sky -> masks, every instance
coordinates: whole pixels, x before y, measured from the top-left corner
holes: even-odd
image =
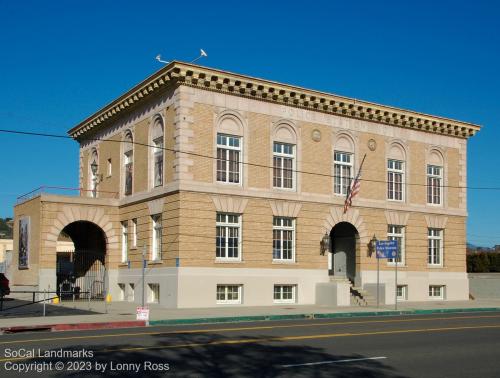
[[[468,142],[468,186],[500,188],[499,120],[500,113],[500,4],[494,2],[434,1],[405,2],[401,1],[226,1],[199,2],[75,0],[71,1],[18,1],[0,0],[0,128],[62,134],[162,66],[153,58],[159,53],[166,60],[190,61],[198,56],[201,47],[210,55],[202,61],[203,65],[369,101],[480,124],[484,128]],[[78,187],[78,145],[75,141],[0,134],[2,168],[0,192],[0,217],[12,216],[16,197],[42,185]],[[480,190],[470,188],[468,192],[468,242],[485,246],[500,244],[500,190]]]

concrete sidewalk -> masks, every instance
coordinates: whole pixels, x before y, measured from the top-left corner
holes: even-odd
[[[353,306],[345,307],[335,307],[308,305],[282,305],[263,307],[246,307],[228,306],[213,308],[176,309],[166,309],[154,304],[149,305],[150,309],[150,324],[188,324],[218,322],[231,322],[240,321],[317,318],[336,317],[353,317],[357,316],[410,314],[444,312],[491,311],[500,310],[500,299],[479,299],[470,301],[450,302],[446,301],[418,302],[399,302],[397,313],[394,306],[366,307]],[[74,327],[64,327],[60,325],[78,324],[82,328],[93,328],[90,323],[103,324],[102,328],[134,326],[130,322],[136,320],[136,304],[125,302],[114,302],[106,304],[102,302],[69,302],[57,305],[46,305],[46,317],[42,317],[43,305],[36,305],[26,306],[28,313],[13,310],[0,312],[0,329],[15,327],[29,327],[45,325],[59,325],[59,329],[74,329]],[[13,307],[14,303],[6,303],[4,308]]]

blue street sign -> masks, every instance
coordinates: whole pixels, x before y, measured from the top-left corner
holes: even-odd
[[[398,244],[397,240],[382,240],[376,242],[376,257],[380,259],[383,259],[396,258],[398,249]]]

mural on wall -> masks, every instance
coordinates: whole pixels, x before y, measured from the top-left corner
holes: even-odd
[[[27,269],[29,262],[29,243],[30,221],[30,217],[21,217],[19,221],[19,260],[18,265],[19,269]]]

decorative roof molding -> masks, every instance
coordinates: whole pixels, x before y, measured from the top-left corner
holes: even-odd
[[[265,101],[325,113],[427,132],[465,138],[473,136],[482,127],[474,124],[373,103],[265,80],[182,62],[173,61],[118,98],[70,130],[67,134],[76,139],[80,139],[89,131],[100,128],[119,115],[135,106],[147,98],[170,86],[185,85],[202,89]]]

